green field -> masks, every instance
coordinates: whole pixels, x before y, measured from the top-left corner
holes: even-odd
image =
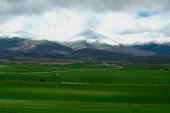
[[[170,113],[170,71],[166,70],[150,70],[150,68],[170,68],[170,64],[166,63],[150,64],[142,63],[138,63],[106,62],[110,65],[105,65],[101,62],[84,62],[80,63],[75,63],[67,65],[50,65],[28,64],[8,64],[0,63],[0,113]],[[41,77],[47,81],[45,82],[40,82]]]

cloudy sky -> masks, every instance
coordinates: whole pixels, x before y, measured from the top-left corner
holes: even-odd
[[[170,5],[170,0],[0,0],[0,34],[4,34],[12,32],[21,30],[30,32],[41,36],[51,40],[63,40],[81,31],[89,29],[99,32],[106,35],[121,34],[125,34],[143,32],[160,32],[165,34],[170,35],[170,10],[169,3]]]

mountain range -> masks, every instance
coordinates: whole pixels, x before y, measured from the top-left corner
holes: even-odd
[[[71,37],[66,40],[59,42],[54,41],[50,41],[40,37],[24,31],[19,31],[7,34],[7,35],[0,36],[0,57],[5,58],[13,57],[20,58],[20,57],[27,58],[44,58],[63,59],[67,58],[71,59],[75,58],[88,59],[109,59],[125,59],[141,57],[145,58],[149,57],[158,58],[169,58],[170,56],[170,37],[160,33],[155,33],[149,32],[133,34],[123,35],[116,35],[108,37],[102,34],[94,32],[95,31],[90,30],[86,30],[86,31],[81,32],[76,35]]]

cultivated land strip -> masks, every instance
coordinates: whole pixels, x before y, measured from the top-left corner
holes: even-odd
[[[170,86],[170,84],[139,84],[141,83],[137,84],[139,83],[132,84],[126,83],[128,84],[121,84],[123,83],[118,84],[104,83],[94,83],[80,82],[53,82],[49,81],[48,84],[55,84],[70,85],[80,85],[95,86]],[[22,82],[20,80],[6,80],[2,82],[5,82],[3,83],[8,82],[12,82],[10,83],[14,82]],[[31,80],[29,81],[22,81],[23,84],[24,83],[30,83],[30,82],[34,83],[36,82]]]
[[[122,67],[108,64],[104,62],[102,62],[105,66],[112,67],[112,68],[98,69],[82,69],[78,70],[77,68],[77,70],[73,70],[61,71],[55,71],[41,72],[29,72],[15,73],[16,74],[21,74],[25,75],[30,74],[42,74],[55,73],[59,73],[72,72],[82,72],[95,71],[105,71],[117,69],[121,69],[125,67]],[[1,71],[0,73],[4,74],[7,73],[5,74],[10,74],[10,72],[3,72]],[[12,73],[13,75],[13,72]]]
[[[72,85],[75,85],[73,84],[78,85],[99,85],[112,86],[170,86],[170,84],[114,84],[100,83],[82,83],[78,82],[80,83],[76,82],[59,82],[58,84]]]

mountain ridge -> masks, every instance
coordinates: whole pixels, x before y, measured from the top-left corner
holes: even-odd
[[[29,38],[29,34],[24,35],[22,34],[26,32],[17,32],[18,34],[21,33],[21,35],[16,36],[18,35],[11,35],[11,37],[1,37],[0,40],[0,54],[3,55],[14,56],[33,57],[37,57],[62,58],[84,58],[84,56],[88,57],[97,58],[108,58],[106,57],[113,58],[120,58],[141,57],[156,56],[154,55],[161,56],[170,56],[170,54],[166,54],[166,52],[170,47],[168,42],[165,44],[166,43],[160,44],[155,42],[143,43],[142,45],[137,43],[132,45],[126,45],[116,40],[114,40],[108,37],[90,30],[87,31],[85,31],[81,32],[74,37],[71,38],[74,38],[69,40],[69,39],[64,42],[59,42],[44,40],[37,40],[37,39],[33,37]],[[168,45],[169,46],[162,46],[164,45]],[[159,36],[164,36],[165,35],[161,35]],[[153,45],[153,44],[157,44],[158,45]],[[28,37],[23,37],[26,36]],[[161,51],[158,50],[160,49]]]

